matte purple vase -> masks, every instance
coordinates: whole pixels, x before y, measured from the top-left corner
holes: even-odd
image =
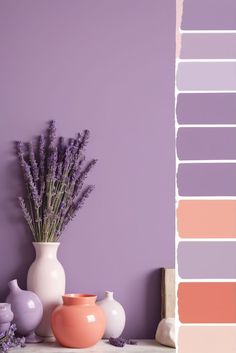
[[[12,321],[14,316],[12,311],[11,310],[11,305],[8,303],[0,303],[0,334],[3,333],[4,333],[9,329],[11,322]]]
[[[37,343],[43,340],[35,334],[35,330],[39,324],[42,318],[43,312],[43,307],[41,301],[35,293],[31,291],[23,290],[19,287],[16,278],[8,283],[10,289],[10,293],[7,298],[6,302],[11,304],[11,308],[15,317],[13,321],[16,325],[17,329],[17,334],[25,337],[27,343]]]

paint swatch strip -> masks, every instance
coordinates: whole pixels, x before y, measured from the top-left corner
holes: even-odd
[[[181,278],[186,279],[232,279],[236,278],[236,242],[186,242],[180,242],[178,248],[178,257],[177,255],[178,262],[179,274]]]
[[[236,238],[236,200],[180,200],[177,209],[177,227],[178,233],[181,238]]]
[[[236,196],[236,164],[232,163],[228,163],[223,164],[215,163],[207,164],[209,163],[198,163],[196,164],[180,164],[178,169],[177,178],[177,184],[180,197],[181,196]]]
[[[179,124],[236,124],[236,93],[180,93],[177,97],[177,105],[176,110],[177,120]]]
[[[182,353],[236,353],[236,326],[183,326],[179,328],[178,344],[179,352]]]
[[[180,283],[178,290],[178,304],[179,318],[182,323],[236,323],[236,282],[209,282],[211,283],[203,282],[192,282],[190,283]]]
[[[177,88],[181,91],[190,91],[201,90],[205,91],[212,90],[220,91],[225,90],[236,90],[236,62],[183,62],[178,65],[176,81]]]
[[[183,125],[202,125],[202,127],[192,126],[180,127],[177,133],[177,155],[180,161],[194,161],[198,163],[179,163],[177,178],[177,191],[180,196],[202,197],[202,200],[179,200],[177,212],[177,228],[180,238],[236,238],[236,200],[203,200],[208,196],[236,196],[236,163],[222,163],[223,160],[236,160],[236,129],[229,127],[205,127],[206,124],[213,125],[221,125],[236,124],[236,94],[227,91],[236,91],[236,62],[222,60],[236,58],[236,33],[211,33],[183,33],[179,35],[179,40],[182,44],[181,50],[176,51],[181,60],[178,65],[176,79],[176,86],[180,93],[177,97],[176,115],[178,124]],[[178,302],[179,320],[184,324],[236,323],[236,283],[223,282],[192,282],[190,283],[180,283],[178,289]],[[198,241],[181,241],[178,246],[178,275],[184,279],[200,280],[205,279],[231,279],[236,277],[236,242]],[[201,0],[197,1],[185,0],[181,29],[186,30],[223,30],[236,29],[235,15],[236,11],[236,0],[217,0],[217,7],[215,0]],[[180,328],[178,351],[182,353],[220,353],[224,352],[231,353],[236,352],[236,327],[224,327],[186,326]],[[208,160],[215,161],[214,163],[201,163]],[[212,59],[218,59],[219,63]],[[204,91],[199,93],[194,91]]]
[[[177,155],[180,160],[226,160],[224,159],[232,160],[236,160],[236,128],[205,128],[203,127],[199,128],[193,127],[195,128],[179,128],[177,136]]]
[[[236,33],[230,34],[221,33],[213,34],[215,33],[208,34],[196,33],[194,34],[182,34],[182,45],[181,49],[180,58],[185,59],[232,59],[236,58]]]

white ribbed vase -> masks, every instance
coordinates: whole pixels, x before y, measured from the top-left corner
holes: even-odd
[[[34,242],[33,245],[36,252],[36,257],[29,269],[27,279],[27,289],[36,293],[42,302],[43,308],[43,317],[36,331],[38,335],[45,337],[53,336],[51,328],[51,314],[56,306],[62,303],[62,297],[65,293],[65,273],[61,264],[57,258],[57,251],[60,244],[59,242]]]
[[[101,307],[105,314],[106,320],[106,325],[105,332],[103,338],[108,338],[112,337],[116,338],[120,336],[122,333],[124,329],[126,320],[126,317],[124,309],[120,303],[113,298],[113,292],[107,291],[105,293],[105,298],[102,300],[97,302],[97,304]]]

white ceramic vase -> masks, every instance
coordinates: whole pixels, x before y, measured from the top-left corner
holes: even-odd
[[[65,293],[65,273],[63,268],[57,257],[57,251],[60,243],[54,242],[35,242],[33,243],[36,253],[36,257],[29,269],[27,279],[27,289],[36,293],[42,302],[43,308],[43,317],[36,331],[38,335],[45,337],[53,336],[51,328],[51,314],[56,306],[62,303],[62,297]]]
[[[120,303],[113,299],[113,292],[107,291],[105,293],[105,298],[102,300],[97,302],[97,304],[101,307],[105,314],[106,318],[106,327],[105,332],[103,338],[108,338],[113,337],[115,338],[119,337],[122,333],[124,329],[125,325],[126,317],[124,309]]]

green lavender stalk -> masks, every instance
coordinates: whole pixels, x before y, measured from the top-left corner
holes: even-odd
[[[41,241],[49,242],[58,241],[61,234],[65,227],[75,216],[93,189],[92,186],[83,187],[86,178],[97,161],[92,160],[82,169],[85,158],[84,151],[89,139],[89,131],[85,130],[82,134],[79,133],[75,139],[71,138],[66,145],[64,138],[56,139],[56,131],[55,122],[51,120],[47,132],[39,137],[38,151],[35,150],[32,141],[26,145],[21,142],[17,142],[17,153],[24,177],[28,200],[27,205],[23,198],[19,196],[19,202],[25,219],[31,231],[34,241],[40,242]],[[28,157],[25,155],[27,151]]]

